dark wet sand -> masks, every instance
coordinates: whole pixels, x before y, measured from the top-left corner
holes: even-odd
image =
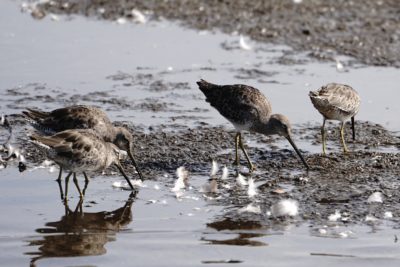
[[[259,188],[263,206],[268,207],[281,198],[292,198],[298,200],[302,208],[301,216],[304,220],[317,223],[324,220],[338,209],[350,215],[346,223],[361,223],[367,214],[382,218],[384,210],[381,205],[372,205],[366,199],[374,192],[382,192],[385,199],[385,206],[389,206],[396,219],[400,213],[400,192],[398,184],[400,169],[400,154],[378,152],[383,150],[398,151],[400,144],[400,139],[379,125],[368,122],[356,122],[357,138],[354,144],[349,133],[346,137],[351,153],[344,155],[341,151],[339,140],[338,125],[333,123],[328,124],[328,153],[325,157],[320,154],[302,152],[311,168],[308,173],[292,149],[281,149],[279,145],[273,144],[281,138],[277,137],[268,138],[257,134],[246,134],[244,139],[258,145],[247,148],[249,153],[257,168],[252,177],[257,181],[264,184]],[[145,177],[149,179],[162,176],[164,172],[174,173],[178,167],[185,166],[191,173],[207,177],[209,173],[209,163],[214,160],[234,170],[233,161],[234,132],[223,128],[204,125],[191,128],[184,126],[174,127],[161,125],[144,129],[127,122],[116,122],[116,124],[128,126],[136,138],[135,150]],[[9,119],[11,124],[18,133],[18,145],[24,148],[29,167],[36,166],[46,159],[42,151],[38,152],[37,147],[27,141],[25,129],[29,128],[21,115],[10,115]],[[294,130],[294,135],[320,146],[319,125]],[[244,205],[252,201],[245,196],[241,196],[233,189],[224,189],[227,197],[220,200],[222,205]],[[277,195],[275,191],[283,186],[288,186],[293,188]],[[130,173],[135,172],[128,160],[124,165]],[[351,132],[349,123],[345,132]],[[241,165],[246,166],[243,155]]]

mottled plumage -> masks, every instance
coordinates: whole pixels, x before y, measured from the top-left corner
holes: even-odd
[[[347,85],[340,84],[334,83],[330,83],[315,91],[311,91],[309,95],[312,102],[314,106],[326,119],[330,120],[334,120],[345,121],[356,115],[358,112],[360,104],[360,98],[357,92],[351,87]]]
[[[66,130],[55,134],[51,136],[41,136],[33,133],[30,137],[36,144],[40,145],[46,149],[47,155],[50,159],[56,162],[60,167],[69,171],[69,173],[66,179],[66,192],[69,176],[74,173],[74,182],[76,183],[76,172],[99,171],[106,169],[112,164],[116,165],[123,175],[132,189],[134,188],[123,170],[119,161],[120,155],[120,149],[112,143],[104,141],[95,131],[86,129],[79,129],[77,130]]]
[[[355,138],[354,117],[358,112],[360,104],[360,98],[357,92],[351,87],[347,85],[335,83],[330,83],[315,91],[310,91],[309,96],[314,106],[323,116],[323,124],[321,129],[323,148],[323,152],[325,155],[325,132],[324,128],[326,120],[337,120],[342,122],[340,131],[344,152],[348,151],[343,137],[344,123],[351,118],[352,123],[353,137],[353,141]]]
[[[127,152],[133,163],[141,179],[143,178],[133,155],[133,142],[134,142],[132,134],[125,127],[114,127],[105,112],[94,106],[76,105],[54,110],[50,112],[39,111],[31,109],[26,109],[29,111],[23,111],[23,113],[29,120],[35,128],[45,134],[51,134],[70,129],[91,129],[97,133],[104,141],[113,143],[121,149]]]
[[[230,121],[237,129],[249,130],[250,128],[255,127],[258,122],[263,123],[267,122],[271,114],[271,106],[267,98],[257,89],[253,87],[239,84],[235,85],[224,85],[220,86],[212,84],[203,80],[198,83],[199,87],[206,97],[206,101],[210,103],[210,105],[218,110],[220,114]]]
[[[291,138],[291,126],[288,119],[284,115],[278,114],[272,114],[272,108],[267,98],[257,89],[253,87],[239,84],[233,85],[216,85],[200,79],[197,84],[206,97],[206,101],[210,103],[223,116],[231,122],[237,130],[236,141],[236,163],[239,164],[238,151],[238,147],[240,146],[245,155],[250,167],[250,172],[254,168],[243,145],[241,138],[241,131],[245,130],[252,132],[257,132],[266,135],[278,134],[285,137],[293,147],[307,168],[307,164]]]
[[[76,105],[58,109],[48,112],[31,109],[28,109],[22,113],[32,120],[32,123],[38,130],[47,134],[54,134],[54,133],[69,129],[92,129],[110,140],[109,129],[114,127],[104,111],[98,108],[92,106]]]

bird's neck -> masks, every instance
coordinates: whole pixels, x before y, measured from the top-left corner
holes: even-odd
[[[105,144],[107,148],[107,157],[105,159],[103,169],[107,168],[112,164],[118,162],[118,158],[115,152],[115,145],[108,142],[105,143]]]
[[[104,141],[114,143],[115,140],[119,131],[118,127],[110,127],[109,130],[104,133],[103,137]]]
[[[265,121],[261,121],[257,123],[254,125],[252,130],[255,132],[257,132],[266,135],[272,135],[276,134],[276,131],[274,126],[272,122],[269,117],[269,119]]]

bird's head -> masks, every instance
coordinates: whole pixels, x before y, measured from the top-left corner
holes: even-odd
[[[286,138],[291,137],[291,125],[287,117],[283,115],[279,114],[273,114],[268,122],[268,126],[269,130],[272,134],[277,134]]]
[[[127,152],[129,157],[134,165],[141,179],[143,179],[142,175],[140,171],[137,166],[135,159],[133,155],[133,144],[134,140],[132,135],[129,131],[129,130],[123,127],[116,127],[117,131],[115,136],[114,143],[116,145],[122,150],[126,151]]]
[[[292,130],[291,125],[287,117],[283,115],[279,114],[272,114],[268,122],[267,127],[270,135],[271,134],[277,134],[286,138],[300,158],[303,163],[307,169],[308,171],[309,167],[296,145],[292,139]]]
[[[129,130],[123,127],[116,127],[116,133],[115,138],[113,141],[113,142],[116,146],[122,150],[129,152],[129,150],[131,150],[133,143],[133,137]]]

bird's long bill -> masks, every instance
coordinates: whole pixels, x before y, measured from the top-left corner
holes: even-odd
[[[352,135],[353,140],[355,140],[355,121],[354,117],[355,116],[351,117]]]
[[[289,142],[292,146],[300,158],[307,169],[308,170],[310,169],[307,163],[300,152],[297,147],[293,141],[290,136],[288,136],[286,137]]]
[[[118,163],[119,164],[115,164],[128,183],[131,189],[134,190],[134,188],[128,177],[120,164]]]
[[[143,182],[143,177],[141,172],[135,160],[132,152],[132,148],[131,147],[128,151],[128,154],[130,158],[133,163],[138,174],[141,181],[142,180]]]

